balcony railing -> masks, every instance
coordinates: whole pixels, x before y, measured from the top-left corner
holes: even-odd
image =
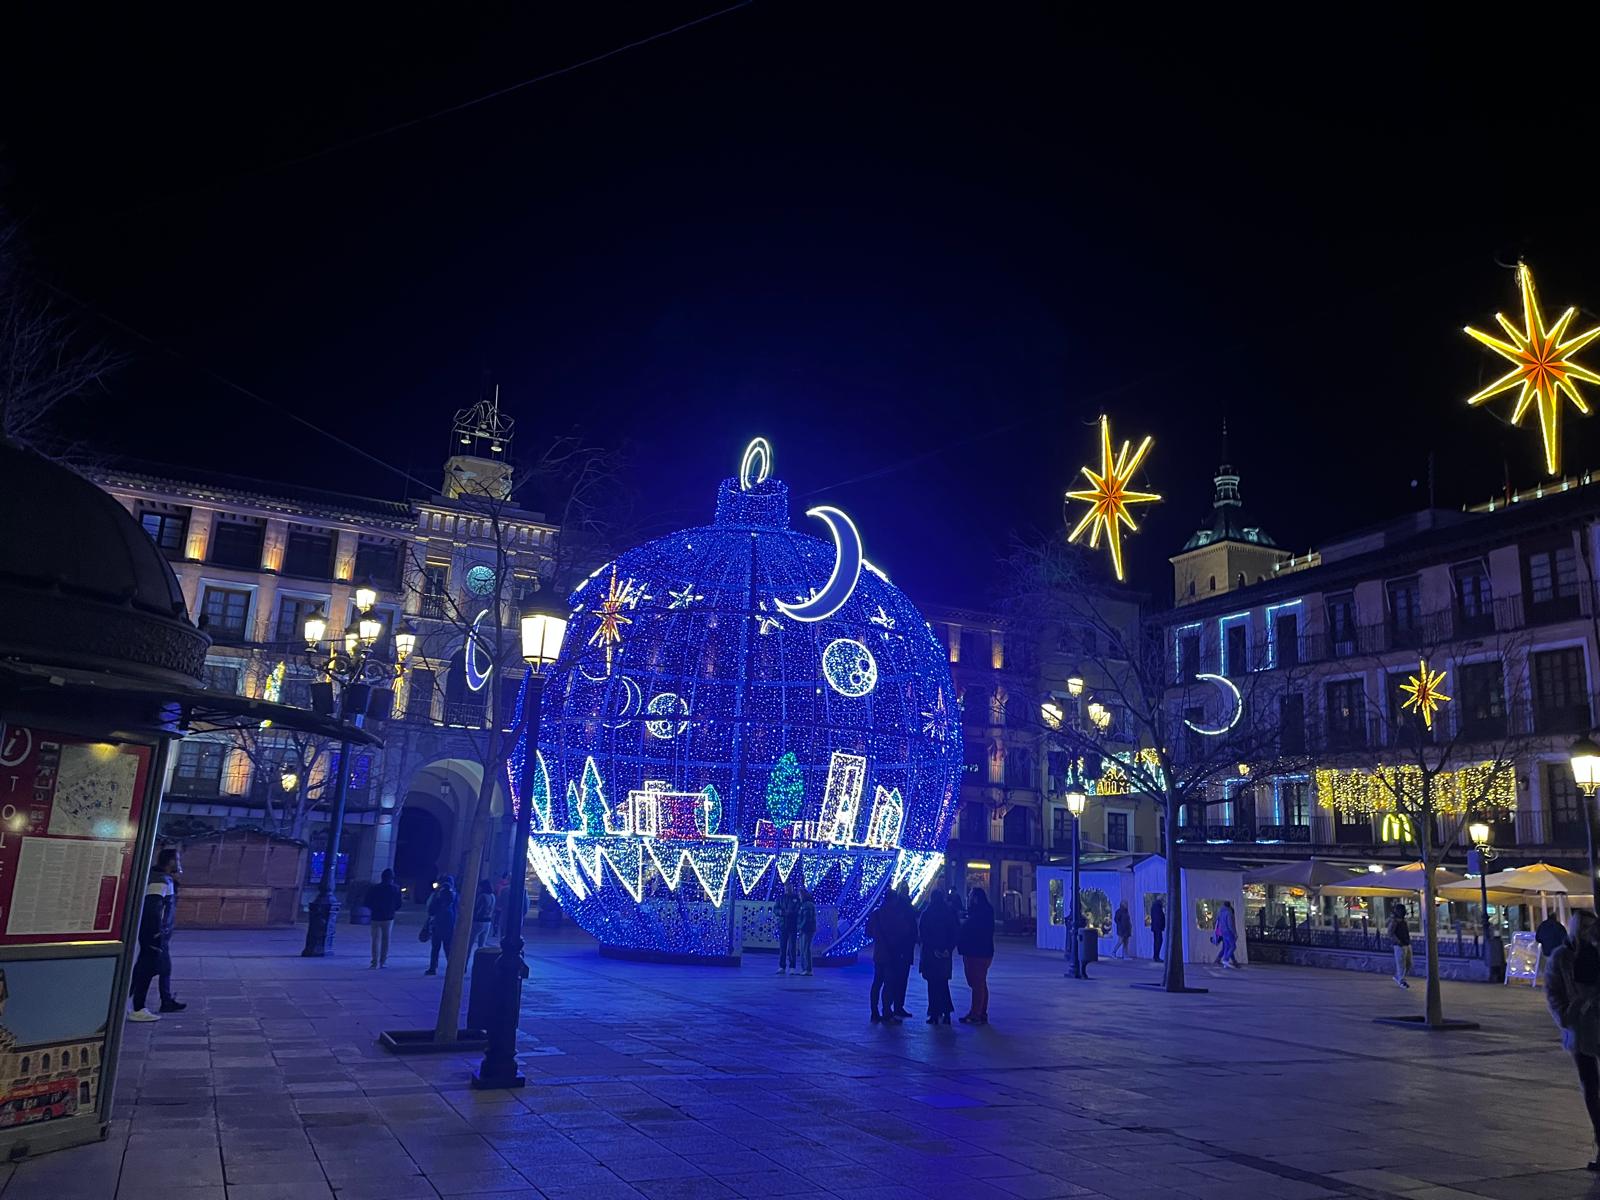
[[[420,596],[419,615],[425,618],[446,620],[448,612],[448,604],[447,597],[437,593],[425,592]]]
[[[444,704],[444,725],[478,728],[483,726],[486,714],[486,703],[482,700],[446,700]]]
[[[1531,594],[1517,593],[1482,604],[1463,605],[1458,601],[1449,608],[1419,615],[1418,619],[1400,625],[1394,622],[1349,627],[1337,633],[1328,629],[1313,633],[1303,633],[1290,642],[1274,637],[1275,659],[1268,663],[1266,645],[1256,645],[1252,656],[1258,669],[1279,668],[1407,650],[1424,649],[1593,616],[1600,608],[1600,583],[1580,586],[1572,593],[1535,600]],[[1187,671],[1171,659],[1171,686],[1191,684],[1195,671]],[[1208,646],[1197,671],[1217,670],[1215,649]]]

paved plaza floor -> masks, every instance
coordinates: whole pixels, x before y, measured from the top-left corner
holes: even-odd
[[[387,971],[366,970],[365,929],[345,927],[339,958],[301,960],[299,931],[178,934],[176,980],[188,1012],[127,1030],[110,1140],[0,1169],[0,1200],[388,1200],[459,1196],[696,1200],[724,1197],[836,1196],[856,1200],[1033,1200],[1067,1196],[1307,1199],[1321,1196],[1554,1198],[1600,1194],[1584,1164],[1589,1140],[1576,1087],[1539,993],[1488,985],[1446,984],[1447,1012],[1482,1022],[1482,1032],[1433,1035],[1372,1024],[1372,1016],[1417,1011],[1422,989],[1402,992],[1384,977],[1274,966],[1195,974],[1210,994],[1174,997],[1127,986],[1156,976],[1152,963],[1100,963],[1087,983],[1063,979],[1060,959],[1019,942],[1000,944],[988,1027],[871,1026],[866,1019],[870,964],[779,978],[771,958],[750,957],[741,969],[645,965],[602,959],[581,935],[533,933],[523,1024],[527,1089],[483,1094],[467,1088],[469,1057],[393,1058],[374,1043],[380,1029],[431,1026],[442,980],[423,976],[422,946],[403,928]]]

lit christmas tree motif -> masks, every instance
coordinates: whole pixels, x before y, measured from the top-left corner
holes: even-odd
[[[1402,704],[1403,709],[1416,711],[1423,719],[1426,728],[1431,730],[1434,713],[1452,698],[1441,691],[1447,672],[1442,670],[1431,671],[1424,658],[1419,663],[1419,674],[1408,677],[1407,681],[1399,685],[1399,690],[1409,696]]]
[[[1090,507],[1067,537],[1069,542],[1075,542],[1086,530],[1090,534],[1090,548],[1098,548],[1101,535],[1105,535],[1115,574],[1119,581],[1124,578],[1121,548],[1121,525],[1126,525],[1130,532],[1137,532],[1137,527],[1128,510],[1130,505],[1156,502],[1161,498],[1158,494],[1128,490],[1127,483],[1140,466],[1153,444],[1153,438],[1147,436],[1130,458],[1131,442],[1125,441],[1114,458],[1108,418],[1102,414],[1100,421],[1102,448],[1102,464],[1098,474],[1086,466],[1080,469],[1091,485],[1091,489],[1066,492],[1067,499],[1088,503]]]
[[[1537,403],[1548,474],[1560,474],[1560,434],[1561,398],[1564,393],[1582,415],[1591,412],[1575,381],[1600,384],[1600,375],[1570,360],[1572,355],[1600,336],[1600,325],[1568,338],[1565,334],[1577,310],[1570,307],[1551,325],[1545,324],[1530,268],[1520,262],[1517,269],[1523,307],[1523,323],[1520,329],[1502,314],[1496,312],[1496,320],[1511,340],[1507,342],[1467,325],[1463,331],[1516,366],[1468,399],[1468,406],[1477,406],[1503,393],[1518,389],[1518,397],[1510,418],[1512,425],[1519,425],[1529,408]]]

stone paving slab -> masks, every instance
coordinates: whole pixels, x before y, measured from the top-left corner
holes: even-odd
[[[1050,1200],[1055,1197],[1291,1200],[1600,1197],[1600,1181],[1586,1172],[1587,1120],[1540,992],[1473,984],[1446,984],[1447,1012],[1482,1022],[1481,1033],[1440,1037],[1372,1024],[1372,1017],[1416,1011],[1421,989],[1400,993],[1381,977],[1268,965],[1227,973],[1197,969],[1210,994],[1172,997],[1126,986],[1156,977],[1153,963],[1099,963],[1092,981],[1065,980],[1058,957],[1004,941],[993,972],[990,1027],[873,1026],[865,1020],[869,965],[784,977],[754,956],[738,971],[603,960],[582,935],[532,933],[521,1046],[527,1089],[481,1094],[466,1086],[474,1056],[393,1059],[375,1044],[381,1029],[432,1026],[441,980],[423,976],[421,946],[400,935],[388,970],[367,971],[361,929],[340,930],[346,956],[301,960],[299,932],[182,933],[175,945],[176,983],[190,1010],[126,1032],[112,1133],[106,1142],[0,1168],[0,1200],[431,1200],[444,1197],[652,1200],[817,1196],[872,1200]]]

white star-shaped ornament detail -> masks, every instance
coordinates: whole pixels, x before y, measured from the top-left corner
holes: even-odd
[[[869,618],[870,623],[877,625],[886,630],[892,630],[896,627],[894,618],[887,613],[883,606],[879,605],[876,614]]]
[[[704,596],[694,592],[692,583],[687,583],[679,590],[668,589],[669,602],[668,609],[687,609],[692,603],[704,600]]]
[[[781,628],[781,622],[767,610],[766,601],[761,601],[758,606],[760,610],[755,616],[759,626],[759,633],[764,636],[776,630]]]

